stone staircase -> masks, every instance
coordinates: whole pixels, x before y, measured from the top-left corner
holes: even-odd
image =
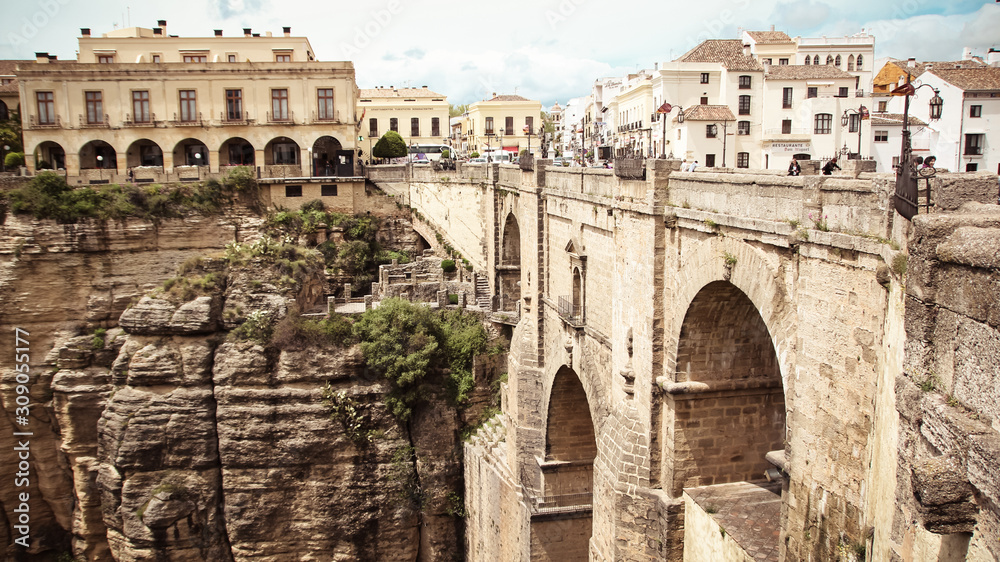
[[[479,273],[475,273],[475,297],[476,305],[483,310],[490,311],[492,307],[492,295],[489,288],[489,284],[487,278]]]

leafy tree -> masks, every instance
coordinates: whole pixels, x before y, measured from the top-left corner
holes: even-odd
[[[9,119],[0,122],[0,146],[10,146],[10,152],[23,152],[22,133],[21,121],[19,113],[15,110],[11,110]]]
[[[400,135],[394,131],[387,131],[377,142],[372,151],[374,157],[381,158],[394,158],[406,156],[408,152],[406,144]]]
[[[449,117],[455,117],[463,115],[464,113],[468,111],[468,104],[461,104],[459,105],[449,104]]]

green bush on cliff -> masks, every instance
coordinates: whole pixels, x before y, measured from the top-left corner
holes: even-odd
[[[371,369],[393,382],[393,389],[387,397],[387,405],[397,419],[404,421],[410,417],[413,407],[431,390],[425,386],[425,378],[436,367],[448,367],[444,390],[453,406],[460,406],[468,399],[468,395],[474,384],[472,365],[474,357],[486,348],[486,333],[477,317],[460,311],[448,311],[436,312],[427,307],[399,299],[385,299],[377,309],[368,310],[354,326],[354,334],[359,338],[366,363]]]

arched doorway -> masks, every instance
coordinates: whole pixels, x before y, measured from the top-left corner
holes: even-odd
[[[499,272],[500,278],[500,310],[504,312],[516,312],[518,304],[521,298],[521,283],[520,236],[518,223],[513,213],[509,213],[504,224]]]
[[[312,148],[313,170],[314,175],[321,176],[348,176],[353,175],[353,160],[349,151],[344,151],[340,142],[332,136],[323,136],[316,140]],[[349,160],[351,165],[350,170],[345,167]]]
[[[0,121],[4,121],[9,119],[10,115],[8,107],[6,103],[2,100],[0,100]]]
[[[532,559],[565,560],[588,560],[590,538],[592,533],[593,477],[593,466],[597,453],[596,437],[586,392],[580,379],[572,368],[563,365],[556,373],[549,399],[544,460],[541,464],[542,474],[542,496],[536,500],[537,508],[532,520],[531,529]],[[557,513],[559,518],[549,518]]]
[[[86,143],[79,151],[80,169],[109,169],[113,170],[117,169],[117,154],[114,148],[106,142],[101,140],[96,140]]]
[[[234,137],[225,141],[220,148],[219,153],[220,166],[255,166],[255,148],[246,140],[239,137]]]
[[[209,158],[208,149],[202,141],[192,138],[188,138],[178,142],[173,151],[173,158],[174,166],[209,166]]]
[[[148,139],[140,139],[135,141],[128,147],[126,157],[126,163],[128,168],[147,166],[163,167],[163,154],[161,149],[158,144]]]
[[[785,427],[785,404],[779,364],[769,331],[753,302],[737,287],[726,281],[715,281],[703,287],[691,302],[681,328],[676,355],[676,383],[697,383],[687,392],[667,395],[674,417],[671,446],[673,459],[671,485],[673,494],[678,497],[684,488],[763,479],[765,471],[773,466],[764,458],[767,452],[784,449]]]
[[[287,137],[276,137],[267,143],[265,150],[265,165],[294,165],[299,163],[299,146],[295,141]]]
[[[35,166],[36,170],[49,169],[65,169],[65,151],[59,144],[51,141],[44,141],[35,150]]]

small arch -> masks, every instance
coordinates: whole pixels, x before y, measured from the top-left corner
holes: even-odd
[[[297,142],[288,137],[276,137],[268,142],[265,148],[265,165],[295,165],[299,163],[299,156],[300,148]]]
[[[854,71],[855,69],[855,57],[853,54],[848,57],[847,65],[847,70],[850,71]]]
[[[207,147],[202,141],[192,138],[187,138],[177,143],[174,148],[173,153],[173,162],[175,167],[180,166],[209,166],[209,155]]]
[[[65,150],[57,143],[53,141],[44,141],[37,146],[34,152],[35,158],[35,166],[36,170],[47,169],[65,169]]]
[[[80,169],[117,169],[117,153],[113,146],[102,140],[94,140],[87,143],[80,148],[79,155]]]
[[[163,154],[162,150],[157,143],[151,140],[143,138],[135,141],[129,146],[126,152],[126,164],[128,168],[148,166],[163,166]]]
[[[820,59],[818,54],[813,56],[813,64],[815,65],[819,65],[820,63]]]
[[[314,175],[321,176],[339,176],[345,162],[341,163],[341,157],[344,157],[342,144],[339,140],[331,136],[322,136],[314,142],[312,149],[312,162]]]
[[[833,65],[834,61],[834,59],[832,55],[828,55],[826,59],[826,65]]]
[[[572,316],[575,318],[582,319],[583,309],[583,278],[581,270],[579,267],[574,267],[572,275],[572,291],[573,307]]]
[[[806,56],[804,60],[805,65],[811,65],[811,57],[807,56]]]
[[[223,142],[219,150],[219,154],[220,166],[255,166],[255,150],[252,144],[244,138],[238,137],[233,137]]]
[[[511,211],[507,216],[503,229],[500,260],[500,302],[501,310],[507,312],[516,311],[521,298],[521,279],[520,240],[519,225],[514,215]]]
[[[842,63],[842,59],[841,55],[838,54],[835,59],[834,65],[839,68],[841,67]]]
[[[863,70],[863,55],[859,54],[856,59],[856,71],[860,71]]]

